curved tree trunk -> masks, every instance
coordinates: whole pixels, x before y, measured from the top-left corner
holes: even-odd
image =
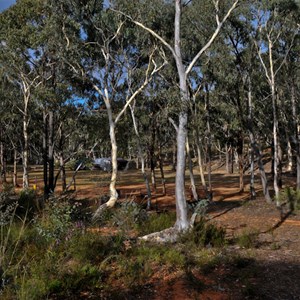
[[[115,132],[115,123],[113,119],[112,109],[111,106],[110,102],[108,98],[104,98],[105,103],[108,115],[109,123],[109,129],[111,145],[111,177],[110,186],[109,184],[110,197],[109,201],[99,206],[97,210],[95,212],[93,216],[93,220],[97,220],[97,219],[101,218],[103,211],[107,209],[107,208],[111,208],[114,207],[118,199],[118,194],[116,188],[116,184],[118,172],[117,157],[117,144]]]

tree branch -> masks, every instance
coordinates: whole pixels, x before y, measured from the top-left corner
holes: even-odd
[[[218,25],[210,39],[206,44],[197,54],[187,68],[185,74],[188,75],[191,71],[194,66],[203,53],[209,48],[219,33],[223,25],[230,15],[231,13],[236,7],[239,1],[240,0],[236,0],[226,14],[220,23],[218,17],[217,20]]]
[[[163,38],[150,28],[139,22],[135,20],[130,16],[120,11],[110,8],[113,11],[124,16],[132,22],[138,26],[142,28],[148,32],[153,36],[158,39],[158,40],[162,42],[162,44],[166,46],[171,52],[174,57],[176,57],[175,51],[174,50],[172,46]]]

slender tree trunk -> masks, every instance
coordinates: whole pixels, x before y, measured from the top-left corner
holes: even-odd
[[[49,173],[49,192],[52,193],[54,192],[54,114],[52,110],[49,113],[49,119],[48,117],[49,125],[49,132],[48,151],[48,155]]]
[[[204,175],[203,167],[202,154],[201,156],[200,141],[199,135],[196,131],[195,136],[195,141],[197,152],[198,162],[199,172],[201,180],[201,183],[205,191],[206,196],[207,194],[207,187]]]
[[[273,181],[275,194],[277,201],[276,199],[276,204],[279,205],[279,198],[278,200],[279,194],[279,183],[278,185],[279,179],[279,174],[278,176],[280,160],[279,159],[279,147],[278,126],[277,107],[277,103],[275,88],[275,83],[273,82],[271,87],[272,93],[272,100],[273,120],[273,143],[274,155],[273,159],[274,159],[273,163],[274,173],[274,177]]]
[[[93,220],[97,220],[100,216],[101,218],[102,212],[107,208],[115,207],[114,206],[118,199],[118,194],[116,188],[116,184],[118,172],[117,159],[117,144],[115,132],[115,123],[113,119],[112,109],[111,106],[110,102],[108,98],[104,98],[105,103],[108,115],[110,132],[111,150],[111,162],[112,166],[111,179],[109,187],[110,193],[110,197],[109,201],[102,205],[100,205],[93,215]]]
[[[151,180],[154,191],[156,191],[156,180],[155,169],[156,165],[155,150],[156,132],[156,125],[154,120],[154,124],[152,124],[152,131],[150,145],[149,153],[150,157],[150,164]]]
[[[18,176],[17,167],[18,157],[18,153],[16,148],[13,149],[14,153],[13,170],[13,185],[14,187],[18,187]]]
[[[193,171],[193,165],[190,152],[190,147],[188,137],[186,139],[186,149],[188,161],[189,172],[190,178],[190,186],[192,194],[192,196],[194,200],[198,200],[198,196],[196,188],[194,176]]]
[[[176,220],[175,227],[180,231],[184,231],[188,229],[189,225],[187,213],[187,208],[185,192],[185,148],[187,133],[188,113],[187,109],[189,100],[189,96],[186,75],[181,53],[180,36],[181,0],[176,0],[175,3],[175,43],[174,48],[176,56],[175,57],[176,64],[179,77],[179,83],[181,98],[181,111],[179,114],[179,124],[177,132],[177,159],[176,176],[175,183],[176,205]]]
[[[66,176],[65,163],[62,149],[59,153],[59,158],[60,170],[61,178],[62,190],[63,192],[66,191],[66,185],[67,187],[66,180]]]
[[[239,169],[239,191],[242,192],[244,191],[244,164],[243,151],[244,145],[243,136],[240,136],[237,148],[238,159]]]
[[[248,131],[251,144],[251,152],[256,156],[260,173],[263,191],[264,196],[267,202],[271,204],[272,200],[270,196],[269,191],[266,173],[265,172],[263,163],[262,158],[262,154],[259,146],[255,138],[253,130],[253,114],[252,93],[252,89],[251,80],[249,76],[248,102]]]
[[[44,199],[46,199],[49,197],[49,193],[48,174],[48,115],[46,111],[44,109],[43,114],[43,171],[44,191]]]
[[[161,147],[160,145],[159,150],[159,165],[161,177],[162,187],[162,191],[163,195],[166,195],[166,185],[164,172],[163,161]]]
[[[145,182],[147,193],[148,198],[147,199],[147,209],[150,209],[151,207],[151,199],[152,197],[151,190],[148,178],[148,176],[145,170],[145,161],[144,156],[142,150],[141,141],[138,129],[136,122],[134,111],[134,104],[132,107],[130,104],[129,108],[130,106],[131,115],[134,127],[134,130],[137,138],[138,154],[139,159],[140,157],[141,165],[141,171]]]
[[[2,181],[2,183],[6,183],[7,182],[6,175],[7,171],[6,170],[6,166],[5,149],[4,144],[2,140],[1,141],[2,135],[2,130],[0,129],[0,147],[0,173]]]
[[[209,89],[207,85],[206,88],[206,95],[205,99],[206,113],[206,119],[207,139],[207,156],[208,160],[207,162],[208,166],[207,170],[208,180],[208,196],[209,200],[212,200],[212,187],[211,172],[212,174],[211,167],[212,154],[211,151],[211,143],[212,143],[211,139],[211,135],[210,116],[210,106]]]
[[[251,146],[249,159],[250,165],[250,191],[251,199],[255,199],[256,198],[255,183],[255,179],[254,164],[255,166],[254,157],[254,152]]]
[[[22,157],[23,171],[23,188],[25,189],[29,188],[29,180],[28,167],[29,147],[29,141],[28,128],[29,122],[28,107],[27,107],[29,99],[29,96],[24,96],[24,103],[25,103],[23,115],[23,138],[24,140]]]
[[[176,171],[176,163],[177,165],[176,158],[177,157],[176,154],[177,152],[176,143],[174,143],[172,151],[172,170],[175,171]]]
[[[293,160],[292,145],[290,140],[288,136],[286,136],[287,150],[287,171],[291,172],[293,169]]]
[[[292,104],[293,128],[293,142],[295,146],[294,145],[296,160],[296,164],[297,176],[296,185],[297,189],[300,189],[300,144],[299,137],[300,133],[299,130],[298,113],[299,113],[297,109],[296,100],[295,85],[293,82],[291,89],[291,100]]]

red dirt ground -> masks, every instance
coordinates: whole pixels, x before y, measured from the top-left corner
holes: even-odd
[[[258,190],[258,197],[254,200],[249,200],[249,186],[246,185],[245,192],[239,194],[238,187],[238,174],[227,175],[221,170],[216,170],[212,177],[212,183],[214,194],[214,202],[209,208],[207,216],[210,222],[225,228],[229,244],[219,251],[220,258],[228,256],[244,259],[230,262],[221,262],[204,274],[196,269],[191,271],[193,279],[203,283],[203,287],[196,289],[183,272],[176,271],[172,272],[160,270],[151,280],[144,289],[134,296],[124,296],[124,299],[153,299],[157,300],[170,299],[180,300],[197,299],[213,299],[217,300],[226,299],[288,299],[300,299],[300,214],[282,215],[280,211],[276,209],[275,204],[267,204]],[[77,198],[93,199],[98,202],[100,196],[107,192],[106,188],[109,181],[108,175],[103,175],[99,181],[99,173],[95,173],[92,182],[90,177],[86,178],[86,170],[78,174]],[[122,200],[131,195],[140,199],[145,192],[145,188],[140,176],[134,171],[128,171],[120,174],[119,187]],[[154,203],[159,210],[175,209],[174,186],[174,174],[169,170],[166,174],[167,182],[167,195],[162,196],[160,184],[154,194]],[[252,233],[255,238],[253,246],[249,249],[244,248],[234,241],[239,236]],[[283,181],[289,186],[293,183],[294,178],[286,176]],[[36,180],[31,183],[41,184],[40,180]],[[257,176],[256,183],[259,188],[259,180]],[[127,184],[131,182],[141,182],[134,184]],[[249,180],[246,175],[245,182]]]

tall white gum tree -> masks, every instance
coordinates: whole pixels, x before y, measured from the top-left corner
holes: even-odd
[[[257,50],[258,56],[264,71],[271,92],[273,119],[273,134],[274,156],[274,161],[273,165],[274,169],[274,177],[273,181],[276,200],[276,205],[280,207],[279,196],[280,188],[279,183],[281,176],[281,162],[282,158],[279,134],[279,125],[278,106],[279,102],[277,88],[277,75],[286,62],[287,57],[293,46],[295,38],[299,31],[300,26],[298,23],[290,42],[286,44],[283,55],[281,59],[276,59],[276,51],[275,47],[281,42],[281,38],[284,34],[285,23],[287,22],[287,17],[280,16],[279,11],[279,7],[275,6],[270,10],[263,7],[258,7],[256,19],[258,20],[257,29],[259,33],[259,41],[254,40]],[[265,55],[267,58],[263,59]]]
[[[224,16],[220,20],[219,11],[219,1],[217,0],[213,1],[215,8],[216,27],[213,33],[207,42],[197,53],[191,61],[187,65],[183,60],[181,41],[181,25],[182,7],[188,1],[175,0],[174,35],[173,46],[169,43],[160,35],[155,31],[130,16],[126,15],[133,23],[142,28],[162,43],[171,53],[175,61],[179,80],[181,108],[178,119],[177,134],[177,161],[175,186],[176,204],[176,222],[174,228],[177,231],[185,231],[190,227],[190,223],[188,219],[187,208],[185,193],[185,162],[186,154],[185,150],[187,137],[188,113],[188,109],[191,98],[188,86],[188,78],[195,65],[201,57],[214,41],[218,35],[224,23],[238,4],[239,0],[234,1]],[[116,12],[125,15],[123,12],[117,11]]]

